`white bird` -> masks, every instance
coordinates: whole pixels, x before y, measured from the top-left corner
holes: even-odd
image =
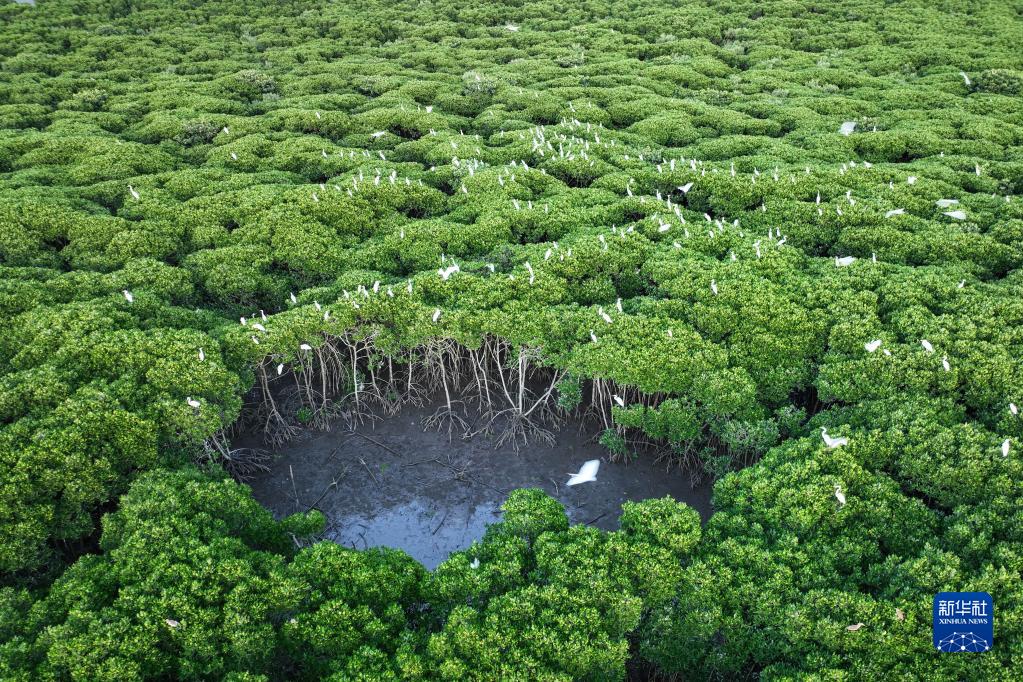
[[[1010,439],[1006,438],[1001,445],[1001,450],[1003,457],[1007,457],[1010,451]]]
[[[967,216],[964,210],[955,210],[953,211],[944,212],[944,215],[957,220],[965,220]]]
[[[131,195],[135,200],[139,200],[140,199],[140,195],[138,191],[134,189],[132,185],[128,184],[128,188]]]
[[[300,344],[300,350],[306,351],[310,351],[313,349],[312,348],[309,344],[305,343],[301,343],[303,344]]]
[[[1010,402],[1008,407],[1011,414],[1015,416],[1019,414],[1018,408],[1015,403]]]
[[[598,312],[600,316],[606,323],[611,324],[613,320],[604,310],[602,307],[599,307]]]
[[[710,286],[711,289],[714,295],[718,295],[718,287],[715,280],[712,280]]]
[[[917,176],[908,176],[907,179],[907,183],[911,185],[914,185],[918,179]]]
[[[200,362],[205,361],[205,354],[203,348],[200,347],[198,353],[198,358]]]
[[[432,316],[432,322],[436,323],[440,318],[441,316],[441,310],[438,308],[436,308]]]
[[[520,27],[509,23],[505,26],[506,30],[510,31],[511,32],[518,32]]]
[[[625,407],[625,402],[622,397],[618,396],[620,395],[615,394],[613,397],[614,401],[621,407]]]
[[[255,323],[251,326],[255,329],[262,332],[266,332],[266,328],[261,324],[259,323]]]
[[[475,569],[479,568],[480,562],[478,558],[478,557],[473,559],[470,563],[470,568]]]
[[[591,340],[593,343],[597,343],[598,339],[594,332],[594,330],[590,329],[589,332]]]
[[[688,193],[694,184],[691,180],[691,182],[685,184],[676,188],[684,194]]]
[[[847,136],[853,133],[857,125],[855,121],[846,121],[841,124],[839,132],[843,135]]]
[[[837,267],[843,267],[851,265],[855,261],[855,257],[850,256],[842,257],[841,258],[837,257],[835,259],[835,263]]]
[[[386,134],[386,131],[378,131],[371,134],[370,137],[374,139],[378,139]]]
[[[850,625],[846,627],[846,630],[854,632],[857,631],[864,626],[864,623],[860,622],[858,622],[858,623]]]
[[[292,304],[296,304],[297,302],[297,298],[293,292],[291,292],[290,295],[290,300]]]
[[[180,623],[176,620],[168,618],[169,619],[165,619],[166,624],[170,627],[172,628],[176,628],[180,626]]]
[[[425,108],[426,113],[431,113],[433,109],[433,105],[427,105]]]
[[[596,475],[599,469],[600,464],[599,460],[590,460],[585,462],[577,473],[571,474],[566,486],[571,486],[583,483],[596,481]]]
[[[197,410],[199,409],[201,405],[200,401],[196,400],[189,396],[186,399],[186,403],[191,407]]]
[[[880,347],[882,343],[882,339],[876,339],[865,344],[863,345],[868,353],[873,353]]]
[[[894,216],[901,215],[905,214],[905,209],[901,208],[893,209],[886,212],[885,218],[890,218]]]
[[[126,289],[122,291],[123,295],[127,302],[129,303],[133,303],[134,299],[134,297],[132,293]]]
[[[821,435],[828,449],[832,449],[849,444],[848,443],[848,438],[843,436],[843,437],[834,438],[828,435],[825,427],[821,426]]]
[[[955,199],[940,199],[935,202],[938,207],[943,208],[947,208],[951,206],[959,203],[959,201]]]
[[[921,344],[925,351],[929,353],[933,353],[934,351],[933,345],[926,339],[922,339]]]
[[[237,153],[232,151],[230,154],[231,158],[236,161],[238,160],[238,156]]]
[[[282,363],[278,365],[276,369],[277,373],[278,377],[279,376],[283,373],[284,368],[284,364]]]
[[[963,71],[960,71],[960,74],[963,79],[966,86],[970,86],[971,85],[971,81],[967,74]]]
[[[621,297],[618,297],[616,301],[616,309],[619,313],[623,313],[623,310],[622,301]]]
[[[948,372],[950,371],[950,365],[948,361],[947,356],[943,356],[942,361],[942,365],[945,371]]]
[[[843,507],[846,503],[846,498],[844,494],[841,490],[841,487],[836,485],[834,494],[836,498]]]

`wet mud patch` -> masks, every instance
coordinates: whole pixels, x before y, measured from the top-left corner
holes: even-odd
[[[279,518],[315,507],[327,516],[326,537],[343,545],[358,548],[385,546],[400,548],[432,570],[453,551],[463,549],[483,536],[487,525],[500,520],[500,506],[515,488],[534,487],[543,489],[563,504],[572,523],[587,523],[606,530],[616,530],[622,502],[670,496],[695,508],[705,521],[711,512],[710,483],[692,486],[689,477],[642,457],[630,463],[607,463],[604,450],[573,420],[555,434],[555,445],[531,444],[516,451],[510,444],[496,447],[493,440],[480,435],[465,441],[456,434],[449,440],[446,431],[424,430],[423,421],[435,411],[435,406],[406,409],[396,416],[367,422],[351,432],[342,420],[329,431],[309,431],[284,445],[275,455],[269,471],[249,481],[256,498]],[[566,488],[568,477],[589,459],[602,459],[597,481]],[[260,447],[258,436],[249,435],[234,444],[240,447]]]

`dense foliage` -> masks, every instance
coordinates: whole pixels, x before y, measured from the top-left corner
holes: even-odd
[[[1023,359],[1023,12],[1016,2],[540,2],[209,2],[41,0],[0,7],[0,677],[15,679],[621,679],[629,668],[694,679],[1016,679],[1023,666]],[[614,458],[651,443],[681,467],[715,476],[714,515],[702,530],[694,512],[668,499],[627,506],[618,533],[570,526],[559,504],[536,491],[517,491],[483,541],[429,573],[397,550],[354,551],[314,541],[322,522],[316,511],[275,522],[235,480],[246,464],[222,434],[239,420],[277,442],[346,411],[393,409],[432,390],[446,397],[437,427],[464,427],[461,399],[510,429],[502,438],[543,438],[560,415],[576,410],[597,424]],[[940,590],[988,590],[996,601],[995,650],[980,656],[935,655],[930,643],[930,598]],[[827,448],[820,429],[849,443]]]

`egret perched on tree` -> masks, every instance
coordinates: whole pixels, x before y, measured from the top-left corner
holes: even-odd
[[[959,203],[959,201],[955,199],[940,199],[935,202],[938,207],[943,208],[947,208],[951,206]]]
[[[618,297],[616,301],[616,309],[619,313],[623,313],[623,310],[622,301],[621,297]]]
[[[370,137],[374,139],[378,139],[386,134],[386,131],[378,131],[371,134]]]
[[[436,308],[432,316],[432,322],[437,323],[441,316],[441,310],[440,308]]]
[[[882,339],[876,339],[864,344],[866,351],[870,353],[874,353],[882,344]]]
[[[479,568],[480,562],[477,556],[470,563],[470,568],[475,569]]]
[[[692,187],[694,183],[691,181],[682,186],[678,186],[677,189],[683,193],[684,195],[688,193]]]
[[[852,256],[840,257],[842,258],[836,256],[835,261],[836,267],[843,267],[851,265],[856,259],[856,258]]]
[[[711,289],[714,295],[718,295],[718,287],[715,280],[712,279],[710,286]]]
[[[957,220],[965,220],[967,216],[964,210],[955,210],[953,211],[944,212],[944,215]]]
[[[1003,457],[1007,457],[1010,451],[1010,439],[1006,438],[1001,445],[1001,450]]]
[[[1015,416],[1019,414],[1018,409],[1016,404],[1011,402],[1009,404],[1009,410],[1011,414]]]
[[[592,342],[594,343],[598,343],[598,339],[596,335],[595,334],[593,329],[590,329],[589,332],[590,337]]]
[[[125,289],[121,292],[128,303],[133,303],[134,299],[133,295],[129,290]]]
[[[518,32],[519,30],[519,26],[509,23],[505,25],[505,29],[511,32]]]
[[[200,347],[198,351],[198,358],[200,362],[206,361],[205,360],[205,354],[203,348]]]
[[[858,630],[864,626],[864,623],[860,622],[857,623],[852,625],[846,626],[846,630],[854,632]]]
[[[177,628],[181,625],[178,621],[173,619],[168,618],[164,620],[168,626],[172,628]]]
[[[959,73],[963,79],[966,86],[970,86],[972,84],[970,79],[968,76],[964,71],[960,71]]]
[[[948,372],[950,371],[950,365],[948,361],[947,356],[943,356],[942,361],[942,365],[945,371]]]
[[[616,394],[612,396],[614,400],[620,407],[625,407],[625,403],[622,397]]]
[[[276,371],[278,376],[282,375],[284,368],[284,364],[282,363],[277,365]]]
[[[855,121],[846,121],[841,124],[839,132],[843,135],[847,136],[851,135],[854,131],[857,125]]]
[[[893,209],[886,212],[885,218],[890,218],[896,216],[905,214],[905,209],[901,208]]]
[[[834,494],[840,505],[840,506],[844,506],[846,503],[846,498],[844,494],[841,490],[841,486],[836,485]]]
[[[934,351],[933,345],[926,339],[922,339],[921,344],[924,349],[927,353],[933,353]]]
[[[140,195],[138,191],[131,185],[129,183],[128,188],[131,195],[136,201],[140,199]]]
[[[848,443],[848,438],[843,436],[843,437],[834,438],[828,435],[826,427],[822,426],[821,429],[821,435],[828,449],[832,449],[849,444]]]
[[[596,475],[599,469],[600,464],[599,460],[590,460],[585,462],[577,473],[571,474],[566,486],[573,486],[582,483],[596,481]]]
[[[613,320],[604,310],[602,307],[598,307],[598,314],[606,323],[611,324]]]
[[[190,397],[186,397],[186,403],[195,410],[199,409],[201,405],[200,401],[197,400],[189,396]]]
[[[300,345],[300,350],[304,351],[308,351],[307,352],[312,350],[312,347],[307,343],[303,343],[301,344]]]

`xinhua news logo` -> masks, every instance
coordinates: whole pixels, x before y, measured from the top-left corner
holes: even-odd
[[[933,644],[940,652],[987,652],[993,645],[993,600],[990,594],[985,592],[943,592],[935,595],[933,603]]]

